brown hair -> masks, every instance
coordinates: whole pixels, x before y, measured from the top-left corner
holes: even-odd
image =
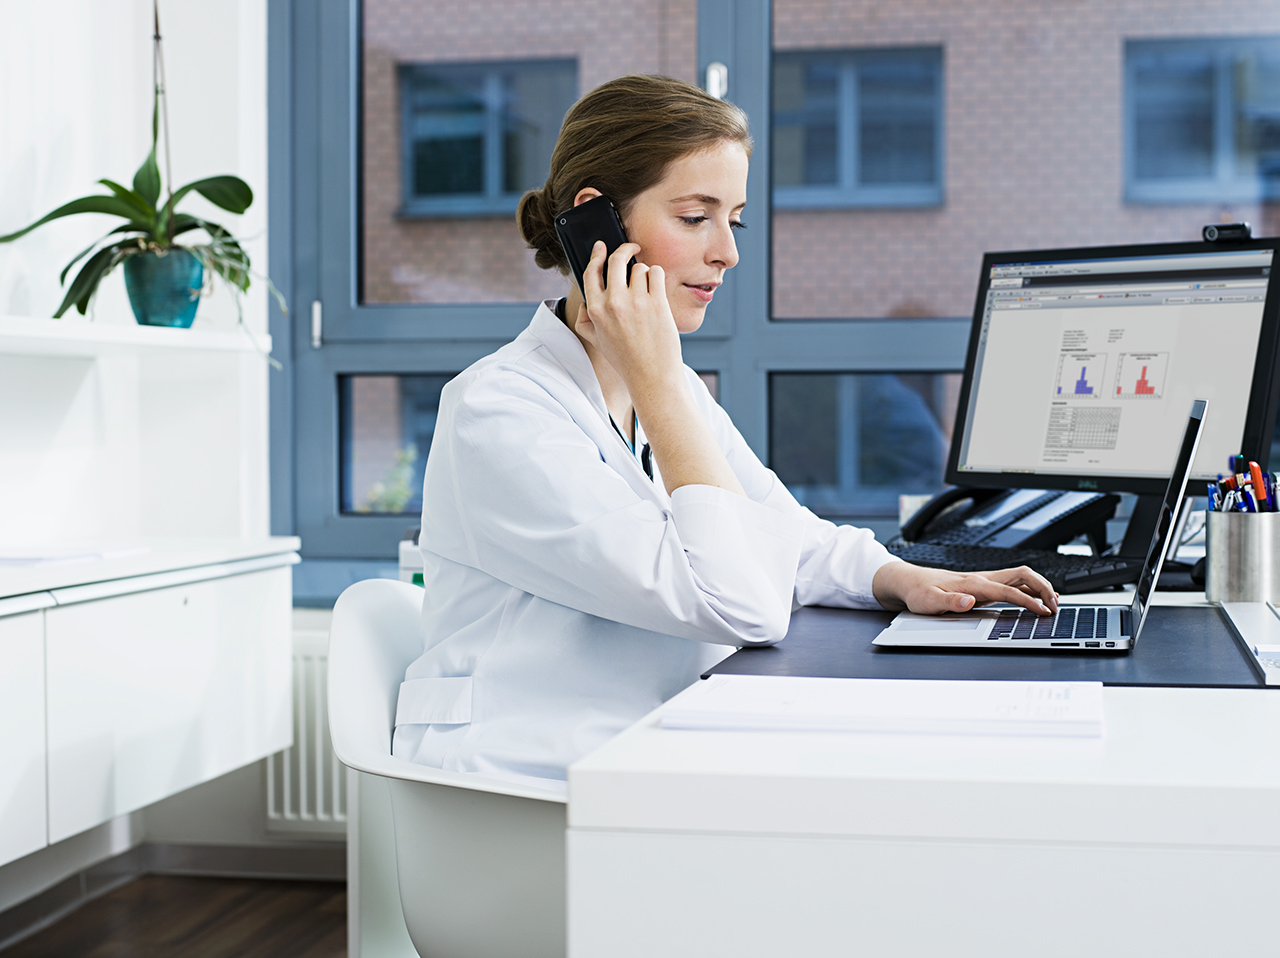
[[[542,269],[554,268],[567,275],[569,266],[552,224],[555,214],[571,207],[579,190],[590,186],[610,198],[625,221],[630,205],[638,195],[662,180],[671,162],[726,141],[741,143],[750,156],[752,145],[745,113],[735,105],[715,98],[689,83],[663,76],[629,75],[606,82],[579,100],[566,114],[552,155],[549,176],[543,188],[524,193],[517,210],[517,223],[528,246],[536,251],[535,262]]]

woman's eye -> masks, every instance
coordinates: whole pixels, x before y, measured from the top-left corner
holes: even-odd
[[[736,230],[743,230],[747,228],[747,224],[741,221],[730,221],[730,225],[731,229]]]
[[[703,222],[708,218],[704,215],[697,216],[683,216],[679,218],[687,225],[695,226]]]

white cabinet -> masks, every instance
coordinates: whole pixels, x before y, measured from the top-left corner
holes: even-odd
[[[285,748],[291,743],[290,570],[285,567],[47,609],[49,839],[52,843]]]
[[[0,865],[45,847],[47,842],[46,831],[44,673],[43,612],[34,611],[0,617]]]
[[[299,540],[268,535],[267,366],[257,350],[271,347],[267,337],[250,338],[243,330],[180,330],[123,324],[0,317],[0,557],[0,718],[0,865],[286,748],[291,743],[291,570]]]

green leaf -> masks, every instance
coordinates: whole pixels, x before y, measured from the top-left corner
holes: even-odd
[[[180,213],[176,213],[173,219],[173,234],[175,235],[189,231],[203,226],[203,222],[199,219],[188,214]]]
[[[161,183],[154,143],[153,148],[136,173],[133,180],[133,187],[137,194],[154,210],[161,191]]]
[[[89,300],[96,291],[101,280],[115,263],[113,258],[116,252],[126,244],[118,243],[100,250],[90,258],[72,283],[53,318],[60,318],[74,303],[81,315],[85,314]]]
[[[175,206],[180,199],[194,190],[216,205],[235,214],[243,214],[253,202],[252,189],[241,179],[235,176],[225,175],[212,177],[187,184],[173,194],[173,202]]]
[[[0,243],[12,241],[51,221],[67,216],[85,213],[97,213],[118,216],[133,223],[139,231],[150,232],[150,226],[143,222],[139,222],[134,207],[124,200],[116,196],[90,196],[74,200],[60,207],[23,229],[16,232],[0,236]]]
[[[155,223],[156,211],[154,204],[148,201],[140,194],[110,179],[104,178],[97,181],[109,188],[119,198],[133,206],[140,217],[150,223]]]

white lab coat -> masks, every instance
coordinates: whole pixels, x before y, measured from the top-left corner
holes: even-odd
[[[425,475],[421,543],[424,560],[424,654],[410,665],[399,693],[393,754],[428,765],[522,780],[563,782],[567,766],[696,680],[700,674],[739,646],[781,641],[794,607],[805,603],[878,609],[871,587],[875,572],[892,558],[867,530],[833,525],[800,506],[771,471],[764,467],[692,370],[686,370],[687,383],[748,497],[707,486],[684,486],[668,497],[659,474],[652,482],[612,425],[593,368],[579,340],[555,315],[553,301],[540,306],[529,326],[516,340],[467,369],[444,388]]]

